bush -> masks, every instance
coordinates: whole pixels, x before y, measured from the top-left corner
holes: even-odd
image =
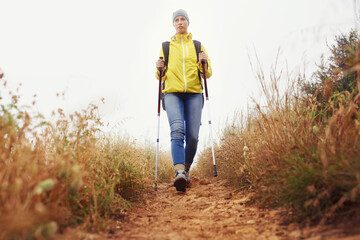
[[[254,188],[257,194],[257,200],[266,205],[277,206],[287,206],[293,209],[296,219],[326,220],[333,217],[348,204],[353,203],[359,206],[360,196],[360,115],[359,106],[360,100],[359,89],[355,88],[353,70],[359,60],[352,61],[354,55],[349,53],[358,52],[359,38],[351,33],[348,42],[345,41],[344,35],[337,37],[338,47],[333,46],[332,51],[337,54],[332,59],[334,64],[326,67],[326,72],[321,65],[319,71],[334,83],[329,96],[325,98],[324,90],[327,84],[326,80],[315,84],[316,91],[302,91],[304,86],[311,86],[302,84],[298,85],[300,79],[288,79],[287,88],[280,92],[281,75],[271,75],[271,80],[268,84],[261,70],[257,75],[264,94],[266,98],[266,107],[261,107],[260,103],[255,102],[255,109],[246,116],[235,116],[233,121],[225,127],[220,145],[217,150],[217,164],[220,177],[228,179],[236,188]],[[200,158],[199,168],[203,167],[210,157],[207,149]],[[210,172],[208,168],[198,170],[205,174]],[[351,43],[352,48],[346,48],[345,43]]]
[[[317,71],[313,74],[312,81],[304,81],[300,82],[301,88],[303,92],[303,97],[306,99],[310,99],[314,100],[318,103],[317,112],[323,112],[317,116],[327,119],[332,113],[328,102],[335,96],[346,92],[350,93],[351,98],[354,98],[358,92],[357,86],[359,66],[357,65],[360,59],[360,37],[356,31],[352,31],[348,34],[341,34],[335,37],[335,44],[329,47],[331,52],[330,56],[326,61],[322,58]],[[332,103],[337,104],[334,101]]]
[[[19,106],[18,100],[20,96],[9,93],[9,100],[1,98],[0,105],[0,239],[27,239],[48,237],[60,229],[82,223],[86,229],[102,229],[110,216],[123,213],[135,202],[140,200],[145,189],[152,187],[153,179],[154,157],[149,155],[149,150],[135,145],[135,142],[118,137],[114,138],[107,136],[101,132],[102,123],[97,113],[97,106],[91,105],[85,110],[66,116],[61,109],[52,115],[58,119],[55,123],[48,122],[39,114],[31,113],[31,107]],[[163,181],[169,174],[170,170],[164,164],[159,173]]]

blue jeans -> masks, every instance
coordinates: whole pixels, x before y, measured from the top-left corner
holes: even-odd
[[[179,164],[192,163],[197,149],[198,139],[201,120],[203,102],[202,93],[167,93],[164,98],[165,102],[165,105],[171,132],[171,152],[174,165]],[[186,144],[184,147],[184,140]]]

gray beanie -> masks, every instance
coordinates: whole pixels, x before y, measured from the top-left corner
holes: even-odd
[[[180,9],[176,11],[173,13],[173,23],[175,19],[175,18],[179,16],[184,16],[187,20],[189,24],[189,20],[188,15],[186,11],[182,9]]]

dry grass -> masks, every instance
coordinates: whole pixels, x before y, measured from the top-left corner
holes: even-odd
[[[69,226],[74,226],[81,223],[84,228],[91,229],[101,229],[105,227],[109,217],[122,213],[128,209],[134,202],[141,201],[141,195],[146,188],[153,187],[153,178],[155,158],[155,147],[152,149],[138,146],[129,140],[106,136],[100,131],[102,123],[97,113],[97,106],[91,105],[86,109],[67,116],[60,108],[54,115],[57,120],[54,124],[45,121],[40,114],[31,114],[31,108],[19,106],[17,94],[9,94],[11,100],[7,99],[0,99],[0,239],[41,239]],[[162,152],[159,174],[159,181],[166,180],[172,173],[171,162],[166,154]],[[2,93],[6,90],[6,83],[2,83]]]
[[[280,84],[283,73],[276,74],[274,70],[269,80],[265,79],[263,72],[259,68],[257,75],[261,88],[266,99],[265,104],[254,101],[255,109],[248,112],[246,116],[239,114],[235,115],[232,121],[224,128],[220,145],[216,149],[217,164],[219,176],[226,179],[237,188],[254,189],[257,194],[257,200],[266,205],[291,207],[295,215],[299,219],[320,220],[325,221],[334,217],[339,211],[352,204],[358,205],[360,201],[360,115],[359,107],[360,95],[351,97],[349,92],[333,93],[328,103],[329,108],[326,117],[319,118],[319,103],[314,99],[303,99],[297,87],[298,79],[291,79],[286,76],[287,84]],[[197,171],[208,176],[212,176],[211,149],[206,149],[199,158]]]

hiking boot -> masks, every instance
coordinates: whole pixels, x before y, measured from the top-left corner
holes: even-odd
[[[184,173],[186,177],[186,181],[187,187],[189,186],[191,181],[189,173],[189,170],[185,170]]]
[[[176,175],[174,181],[174,187],[175,187],[177,191],[181,191],[184,192],[186,191],[187,179],[186,174],[185,176],[185,171],[181,170],[178,170],[176,173]]]

